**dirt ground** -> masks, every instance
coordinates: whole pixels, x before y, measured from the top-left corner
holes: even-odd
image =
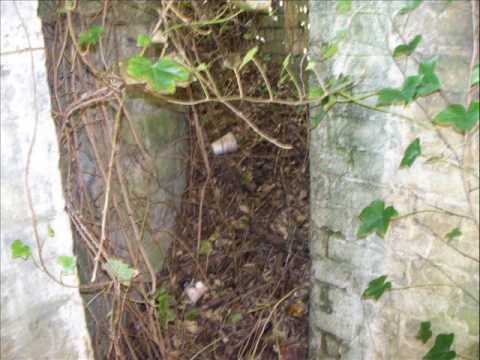
[[[307,121],[305,109],[272,105],[255,107],[245,104],[240,108],[265,131],[285,143],[293,145],[293,150],[282,150],[262,140],[231,114],[220,108],[212,107],[198,108],[199,118],[203,125],[205,139],[210,143],[230,131],[238,138],[239,148],[236,152],[219,156],[209,152],[209,161],[212,173],[206,187],[203,206],[200,256],[195,257],[199,219],[198,214],[202,188],[206,178],[206,170],[195,137],[195,130],[191,128],[192,144],[188,188],[178,222],[178,235],[183,244],[175,243],[172,248],[167,267],[162,276],[163,283],[169,283],[169,293],[174,294],[177,310],[177,327],[170,325],[168,337],[180,358],[219,359],[255,358],[260,359],[305,359],[307,354],[309,256],[308,251],[309,183],[307,143]],[[195,306],[188,304],[183,289],[195,280],[200,280],[208,286],[208,291]]]

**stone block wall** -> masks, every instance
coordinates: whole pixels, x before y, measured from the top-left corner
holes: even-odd
[[[351,10],[345,13],[338,10],[335,1],[310,1],[311,57],[317,60],[322,57],[321,45],[340,38],[338,54],[317,68],[324,78],[351,75],[358,83],[353,92],[353,96],[387,87],[400,87],[407,76],[417,74],[419,63],[438,55],[437,73],[443,85],[443,92],[420,99],[407,107],[395,106],[384,109],[408,117],[412,120],[350,104],[337,105],[328,113],[312,108],[311,116],[321,116],[320,125],[312,132],[311,149],[311,227],[312,285],[310,311],[311,332],[310,336],[311,359],[406,359],[421,359],[433,344],[435,336],[441,333],[455,333],[454,348],[458,354],[473,359],[479,357],[479,247],[478,126],[466,136],[446,127],[441,128],[432,125],[431,119],[449,103],[466,104],[468,99],[479,95],[467,94],[474,45],[478,38],[478,3],[474,1],[425,1],[415,10],[405,15],[398,12],[410,3],[406,1],[353,1]],[[394,221],[384,240],[373,234],[364,239],[357,239],[360,212],[375,199],[383,199],[387,205],[394,205],[401,215],[428,209],[438,210]],[[385,274],[397,290],[388,292],[378,301],[361,299],[369,281]],[[392,53],[395,46],[409,41],[419,33],[424,38],[411,58],[393,61]],[[404,150],[418,136],[422,145],[422,154],[410,168],[399,169]],[[425,346],[416,337],[421,322],[431,320],[434,335]],[[445,236],[454,227],[460,227],[462,235],[448,242]],[[376,96],[362,101],[372,107],[376,104]],[[459,165],[467,169],[462,175]]]

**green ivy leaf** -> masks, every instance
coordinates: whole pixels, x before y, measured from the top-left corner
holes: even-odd
[[[206,71],[208,69],[208,65],[204,63],[200,63],[196,68],[197,71],[199,72]]]
[[[449,242],[450,241],[457,237],[461,236],[462,234],[461,230],[457,227],[456,227],[453,229],[445,235],[445,236]]]
[[[336,10],[340,13],[347,13],[351,10],[352,6],[352,0],[337,0]]]
[[[230,315],[229,319],[231,323],[236,323],[242,320],[243,319],[243,315],[240,313],[234,313]]]
[[[291,57],[291,54],[288,54],[285,58],[283,62],[282,63],[282,69],[284,69],[289,65]]]
[[[421,139],[417,138],[412,142],[411,142],[405,151],[402,159],[400,165],[401,169],[403,167],[410,167],[418,156],[421,155],[421,149],[420,140]]]
[[[414,10],[418,7],[419,7],[423,0],[408,0],[406,6],[402,8],[399,12],[400,15],[404,15]]]
[[[58,256],[57,260],[58,262],[62,267],[63,272],[66,274],[71,274],[75,273],[76,269],[76,257],[74,256]]]
[[[415,76],[409,76],[405,81],[401,90],[401,92],[405,105],[406,105],[413,101],[417,96],[418,87],[423,83],[424,76],[422,75],[417,75]]]
[[[283,62],[282,63],[282,69],[281,73],[283,73],[287,68],[290,63],[291,55],[292,54],[288,54],[285,58]]]
[[[91,45],[95,45],[99,42],[100,37],[104,32],[104,28],[100,26],[93,26],[88,30],[79,34],[79,44],[80,46]]]
[[[459,104],[454,104],[450,105],[444,110],[435,116],[433,120],[434,124],[445,125],[453,125],[457,131],[463,132],[467,132],[474,128],[477,123],[479,119],[479,102],[474,101],[470,105],[468,112],[463,105]]]
[[[425,344],[431,337],[433,334],[431,330],[431,322],[429,321],[423,321],[425,322],[421,322],[419,331],[418,332],[416,338]]]
[[[319,114],[316,115],[311,118],[312,122],[312,129],[314,129],[322,122],[320,121],[324,118]]]
[[[392,88],[384,88],[379,91],[378,94],[377,106],[384,106],[397,103],[400,103],[404,101],[404,98],[401,90],[396,89]]]
[[[25,260],[29,258],[32,254],[31,247],[27,245],[20,240],[16,239],[11,245],[11,250],[12,258],[14,259],[18,258],[22,258]]]
[[[176,318],[176,314],[172,307],[174,301],[173,297],[169,294],[167,290],[162,288],[157,291],[155,298],[157,305],[157,316],[159,320],[162,327],[166,327],[169,322],[173,322]]]
[[[130,76],[139,79],[144,79],[156,90],[162,93],[172,94],[175,93],[177,82],[185,82],[189,80],[190,76],[190,72],[187,68],[173,60],[168,58],[160,58],[153,66],[149,59],[139,56],[129,59],[128,64],[127,71]]]
[[[397,46],[394,50],[393,56],[396,58],[403,56],[408,56],[412,54],[415,50],[421,41],[422,40],[422,36],[420,35],[416,35],[413,40],[411,40],[408,44],[404,44]]]
[[[383,106],[387,105],[403,103],[406,105],[412,101],[415,97],[416,92],[418,87],[423,81],[423,76],[416,75],[418,76],[409,76],[405,81],[401,89],[389,88],[384,88],[378,92],[378,99],[377,106]]]
[[[440,334],[436,336],[435,342],[433,346],[429,351],[423,358],[423,360],[453,360],[456,356],[456,352],[449,349],[453,343],[454,339],[454,333],[448,334]]]
[[[263,57],[262,57],[265,62],[271,62],[273,58],[272,54],[264,54]]]
[[[385,203],[381,200],[374,200],[370,205],[363,209],[359,217],[361,223],[357,235],[358,238],[363,238],[370,234],[375,232],[379,237],[384,238],[389,226],[391,218],[397,216],[398,212],[391,206],[385,208]]]
[[[137,46],[140,47],[148,47],[152,42],[152,38],[149,36],[145,34],[139,34],[137,38]]]
[[[193,308],[187,312],[185,316],[185,319],[189,321],[193,321],[199,318],[200,314],[200,310],[197,308]]]
[[[313,99],[318,98],[323,96],[324,94],[323,90],[319,87],[311,87],[309,90],[309,99]]]
[[[480,64],[477,64],[474,68],[473,72],[472,73],[471,82],[471,86],[475,86],[475,85],[479,84],[480,80]]]
[[[47,233],[48,233],[48,237],[53,238],[55,236],[55,232],[53,228],[49,225],[48,224]]]
[[[368,285],[367,289],[363,292],[362,297],[365,299],[371,298],[375,300],[377,300],[383,295],[386,290],[391,289],[392,285],[391,282],[384,282],[387,278],[386,274],[381,276],[369,282]]]
[[[328,95],[322,102],[322,104],[324,108],[324,111],[327,112],[337,103],[337,97],[334,95]]]
[[[277,84],[277,86],[279,86],[283,84],[284,82],[288,80],[290,76],[287,70],[288,67],[290,63],[291,58],[291,54],[288,54],[285,58],[282,63],[280,74],[280,79]]]
[[[305,69],[305,71],[310,71],[308,70],[314,71],[316,64],[317,63],[313,61],[309,61]]]
[[[210,255],[213,250],[213,247],[211,242],[207,240],[203,240],[200,244],[199,254],[202,255],[206,255],[206,256]]]
[[[161,92],[171,94],[175,93],[176,87],[176,82],[185,82],[189,80],[190,74],[189,70],[182,65],[168,58],[163,58],[158,61],[152,66],[152,84],[153,88]]]
[[[338,51],[338,46],[336,42],[328,44],[322,48],[323,57],[322,60],[326,60],[330,58],[335,55]]]
[[[126,263],[122,260],[118,259],[109,259],[102,267],[113,277],[117,279],[120,283],[124,285],[129,286],[131,281],[138,273],[137,269],[132,268]]]
[[[240,70],[246,65],[253,60],[253,59],[258,51],[258,46],[255,46],[255,47],[249,50],[244,57],[240,66],[239,69]]]
[[[128,64],[127,71],[129,75],[135,78],[143,78],[145,79],[151,77],[152,69],[152,63],[150,59],[139,56],[134,57],[129,59]]]
[[[419,67],[418,75],[406,77],[407,78],[401,88],[384,88],[378,92],[378,99],[377,106],[383,106],[393,104],[403,103],[406,105],[415,99],[422,96],[428,95],[440,89],[441,87],[441,83],[435,72],[434,73],[437,61],[435,58],[421,64]]]
[[[422,81],[421,85],[417,89],[416,93],[415,98],[423,96],[428,95],[441,89],[441,84],[439,78],[435,75],[435,70],[437,63],[437,58],[433,58],[419,65],[419,75],[423,75]]]

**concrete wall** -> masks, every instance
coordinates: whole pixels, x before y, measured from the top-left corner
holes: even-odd
[[[43,259],[49,272],[59,278],[61,270],[56,258],[60,255],[72,256],[73,249],[72,235],[69,220],[63,209],[65,205],[59,171],[59,156],[55,128],[50,112],[50,102],[46,76],[45,53],[40,21],[37,17],[37,1],[1,1],[1,73],[1,250],[1,359],[90,359],[92,355],[89,335],[87,331],[83,306],[78,289],[63,287],[53,281],[30,260],[12,259],[10,246],[16,238],[31,246],[38,264],[37,248],[32,223],[32,212],[28,204],[25,183],[25,175],[29,151],[32,146],[29,170],[29,182],[39,238],[43,245]],[[75,286],[78,282],[77,275],[63,276],[64,282]],[[55,231],[55,237],[47,237],[48,225]]]
[[[400,87],[406,76],[417,74],[418,66],[414,59],[394,61],[391,54],[395,46],[422,33],[423,39],[414,55],[421,61],[439,55],[437,71],[445,92],[424,98],[404,108],[399,106],[386,109],[411,117],[423,125],[384,113],[368,110],[352,104],[338,105],[326,115],[316,108],[310,114],[323,116],[321,123],[312,133],[311,149],[311,224],[312,286],[310,312],[311,330],[311,359],[421,359],[433,344],[435,334],[455,332],[454,347],[457,353],[471,359],[478,358],[479,313],[478,162],[478,125],[470,135],[464,136],[448,128],[439,128],[431,126],[431,118],[449,103],[466,103],[471,58],[474,41],[472,33],[472,5],[477,2],[455,1],[425,1],[414,11],[407,15],[398,15],[398,11],[407,5],[407,1],[353,1],[351,11],[339,14],[334,1],[310,1],[311,49],[313,59],[321,58],[321,44],[342,37],[338,53],[318,70],[325,78],[343,73],[361,81],[353,91],[354,95],[389,87]],[[356,235],[359,225],[358,214],[375,199],[382,199],[403,214],[422,209],[442,209],[464,215],[470,219],[436,213],[425,213],[395,221],[384,240],[374,234],[359,240]],[[410,289],[388,292],[378,301],[362,300],[361,296],[369,281],[383,274],[387,274],[394,288],[414,287]],[[416,137],[420,137],[423,152],[410,169],[398,169],[404,150]],[[431,320],[434,335],[426,345],[415,339],[421,321]],[[447,243],[445,236],[453,227],[459,227],[463,235]],[[469,170],[463,175],[454,164],[463,161]],[[376,98],[363,101],[375,106]]]
[[[153,272],[159,272],[173,238],[176,216],[186,184],[186,166],[189,153],[188,144],[186,107],[182,108],[167,105],[133,87],[126,89],[124,108],[130,116],[122,116],[120,133],[111,185],[110,209],[108,213],[106,232],[109,256],[119,257],[140,271],[140,276],[148,281],[151,275],[142,252],[146,254]],[[105,199],[106,179],[104,175],[107,168],[111,151],[111,142],[116,112],[111,105],[117,106],[116,101],[93,106],[84,112],[78,112],[71,117],[70,122],[84,125],[76,127],[75,153],[67,140],[61,146],[63,181],[72,188],[70,201],[73,208],[82,212],[84,224],[99,241],[101,227],[94,226],[102,217]],[[138,35],[150,33],[158,20],[157,2],[148,0],[111,1],[106,16],[105,32],[102,36],[100,46],[91,49],[86,56],[100,72],[105,71],[104,60],[108,70],[118,71],[118,65],[141,51],[136,44]],[[112,296],[107,292],[100,294],[93,292],[82,295],[87,308],[87,321],[94,346],[95,354],[98,359],[104,358],[110,346],[111,338],[107,335],[111,325]],[[72,80],[71,65],[67,55],[59,65],[59,78],[65,79],[58,87],[59,104],[65,109],[84,94],[94,91],[97,83],[93,75],[80,66],[75,69],[79,72]],[[100,17],[94,16],[103,10],[105,2],[98,0],[81,0],[72,14],[72,25],[77,36],[88,27],[101,24]],[[62,28],[64,19],[57,10],[57,2],[43,1],[39,9],[44,26],[45,40],[49,48],[57,48],[57,57],[62,43],[51,36],[56,25]],[[80,234],[76,231],[75,245],[79,258],[80,278],[82,283],[89,284],[93,268],[93,257]],[[146,56],[153,58],[160,56],[162,46],[153,47],[147,50]],[[99,272],[99,282],[108,279],[105,273]],[[133,321],[126,316],[124,325],[127,329]],[[69,82],[75,83],[76,93],[72,94]],[[70,54],[72,43],[68,42],[65,53]],[[57,64],[58,58],[48,58],[50,64]],[[54,80],[51,75],[50,86],[53,95]],[[55,100],[53,111],[58,111]],[[78,162],[71,161],[78,155]]]

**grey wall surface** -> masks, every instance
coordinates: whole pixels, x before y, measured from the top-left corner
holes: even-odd
[[[32,211],[28,204],[25,182],[27,160],[31,147],[31,157],[29,163],[29,183],[39,236],[43,249],[43,259],[49,272],[59,279],[61,271],[56,259],[58,255],[72,256],[73,244],[69,219],[63,210],[65,206],[59,170],[59,156],[55,128],[50,112],[50,102],[46,76],[45,53],[40,21],[37,17],[37,1],[1,1],[1,201],[1,359],[91,359],[92,352],[81,298],[77,287],[78,280],[76,275],[63,276],[64,283],[75,286],[71,288],[61,286],[53,281],[30,260],[12,259],[10,247],[13,241],[18,239],[31,246],[34,257],[39,264],[36,241],[32,224]],[[55,231],[55,237],[47,237],[48,225]]]
[[[124,106],[112,175],[108,214],[106,220],[106,237],[108,241],[108,256],[120,258],[140,272],[139,279],[152,280],[152,273],[160,272],[174,235],[176,218],[186,183],[187,160],[189,155],[187,131],[188,125],[187,109],[170,106],[146,94],[135,86],[126,86]],[[104,211],[107,177],[116,111],[119,102],[109,101],[88,108],[71,116],[70,123],[81,124],[72,135],[61,134],[65,140],[61,146],[61,166],[68,202],[71,208],[82,214],[82,224],[93,236],[94,241],[99,241],[101,232],[100,223]],[[86,55],[90,63],[101,73],[119,73],[119,64],[126,64],[127,60],[141,51],[136,42],[138,35],[150,33],[158,20],[157,2],[148,0],[109,1],[105,19],[105,31],[96,47],[90,49]],[[66,26],[61,3],[43,0],[39,9],[47,47],[54,50],[49,52],[49,64],[53,69],[59,60],[58,77],[65,80],[55,85],[53,71],[49,73],[54,112],[62,112],[57,107],[68,108],[85,94],[98,90],[102,85],[91,72],[79,65],[73,72],[68,55],[58,59]],[[111,345],[111,325],[112,297],[110,291],[100,293],[92,292],[82,294],[86,309],[87,322],[96,356],[99,360],[105,357]],[[71,14],[73,31],[77,36],[88,27],[101,24],[101,17],[96,16],[104,9],[106,2],[98,0],[81,0]],[[76,231],[74,235],[81,283],[89,285],[95,260],[82,231]],[[152,46],[145,54],[153,59],[160,57],[162,46]],[[134,321],[126,316],[124,326],[129,329]],[[108,280],[107,274],[100,272],[97,281]],[[62,129],[65,120],[59,117],[57,129]],[[66,55],[71,51],[71,42],[67,41]],[[51,35],[59,31],[62,41]],[[70,83],[75,85],[75,91],[71,90]]]
[[[420,100],[406,107],[398,106],[386,109],[411,117],[414,121],[348,104],[337,106],[326,115],[317,108],[310,115],[323,117],[319,126],[311,134],[311,226],[312,286],[310,311],[311,331],[310,346],[312,359],[347,359],[351,360],[400,359],[421,359],[433,344],[435,336],[440,333],[455,333],[454,350],[468,359],[478,358],[479,313],[478,160],[478,126],[466,137],[448,128],[433,127],[430,119],[449,103],[466,103],[471,60],[474,41],[472,8],[478,2],[454,1],[425,1],[410,14],[401,16],[398,11],[407,5],[407,1],[353,1],[351,11],[339,13],[335,1],[312,1],[310,5],[311,47],[312,57],[317,60],[322,57],[320,48],[323,43],[342,38],[338,53],[318,70],[325,78],[347,74],[360,81],[353,94],[365,93],[387,87],[400,87],[406,76],[417,74],[419,61],[424,61],[438,55],[437,73],[443,85],[444,92]],[[356,235],[361,210],[377,199],[383,199],[387,205],[394,205],[401,215],[424,209],[441,209],[439,213],[423,213],[394,222],[384,240],[374,234],[359,240]],[[369,281],[386,274],[394,287],[407,289],[388,292],[378,301],[362,300],[361,296]],[[413,58],[394,61],[391,53],[396,46],[412,39],[417,33],[424,36]],[[416,137],[420,137],[423,153],[410,168],[398,169],[404,150]],[[415,338],[421,321],[431,320],[434,335],[425,346]],[[448,242],[444,235],[455,227],[460,227],[463,235]],[[448,216],[441,211],[449,211],[466,217]],[[461,163],[466,170],[463,175],[455,164]],[[376,98],[363,101],[375,106]]]

